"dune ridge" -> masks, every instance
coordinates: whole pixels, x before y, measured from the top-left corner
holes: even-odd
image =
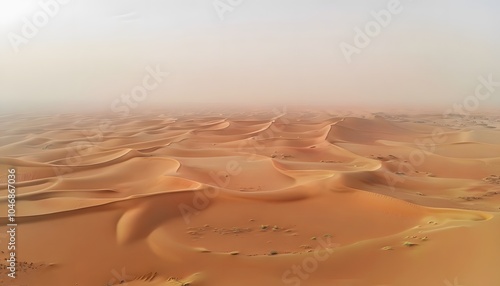
[[[0,206],[1,234],[7,230],[7,168],[15,168],[17,176],[18,261],[35,264],[20,271],[16,281],[23,285],[195,285],[368,285],[441,286],[457,277],[462,285],[491,286],[500,283],[499,265],[500,217],[500,134],[497,128],[500,116],[478,114],[474,119],[422,114],[377,113],[347,116],[331,111],[297,109],[278,114],[264,110],[184,113],[152,113],[112,119],[112,128],[100,131],[99,124],[107,115],[61,115],[53,117],[5,116],[0,124]],[[324,257],[305,278],[287,271],[318,254]],[[0,267],[0,284],[8,283],[5,267]]]

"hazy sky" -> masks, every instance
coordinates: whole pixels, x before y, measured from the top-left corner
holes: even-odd
[[[444,108],[474,95],[479,82],[477,77],[491,75],[494,81],[500,81],[500,1],[471,1],[351,0],[339,1],[329,0],[97,0],[0,0],[0,62],[1,112],[24,106],[24,110],[51,108],[77,109],[86,106],[101,110],[118,109],[124,104],[143,106],[174,105],[180,103],[252,103],[350,105],[355,104],[377,105],[440,106]],[[500,106],[500,83],[488,99],[480,100],[481,107]],[[159,82],[149,75],[157,68],[168,75]],[[120,96],[135,93],[137,100],[127,103]],[[358,34],[367,28],[371,31],[368,40]],[[347,57],[341,48],[343,42],[350,52],[357,51]]]

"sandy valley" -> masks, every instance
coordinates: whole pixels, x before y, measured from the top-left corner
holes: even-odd
[[[1,250],[0,285],[131,286],[183,285],[202,286],[274,286],[278,285],[379,286],[495,286],[500,280],[500,115],[444,116],[440,114],[350,113],[304,109],[275,112],[269,110],[183,113],[145,113],[123,118],[100,114],[63,114],[56,116],[3,116],[0,125],[0,186]],[[8,169],[16,171],[16,281],[10,280],[7,259]]]

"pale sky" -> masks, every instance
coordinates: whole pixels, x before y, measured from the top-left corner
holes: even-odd
[[[173,106],[186,103],[297,104],[397,106],[436,106],[445,108],[475,94],[480,75],[500,81],[500,1],[479,1],[343,0],[107,0],[36,0],[0,0],[0,62],[1,112],[47,109],[77,110],[84,107],[105,110],[125,104],[120,96],[142,89],[144,78],[148,76],[147,66],[170,74],[161,82],[154,82],[151,77],[146,80],[151,88],[142,100],[133,102],[135,106]],[[367,45],[355,47],[356,28],[364,31],[367,25],[375,29]],[[500,82],[489,98],[480,101],[481,107],[500,106]],[[349,63],[340,47],[343,42],[359,50],[353,54]],[[374,14],[384,9],[391,19],[382,26],[376,22]],[[388,5],[395,5],[394,13],[387,10]]]

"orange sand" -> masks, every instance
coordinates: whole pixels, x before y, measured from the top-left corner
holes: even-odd
[[[281,114],[263,111],[180,114],[149,114],[118,118],[107,115],[3,116],[0,122],[0,202],[1,234],[7,231],[7,168],[15,167],[17,174],[17,257],[20,262],[16,280],[9,278],[5,266],[0,269],[0,285],[100,286],[111,285],[145,286],[168,285],[246,286],[303,285],[362,286],[366,285],[437,286],[500,286],[500,149],[500,116],[450,117],[429,114],[399,115],[376,114],[344,117],[334,113],[304,109]],[[0,235],[1,259],[7,258],[6,235]],[[98,126],[109,119],[112,127]]]

